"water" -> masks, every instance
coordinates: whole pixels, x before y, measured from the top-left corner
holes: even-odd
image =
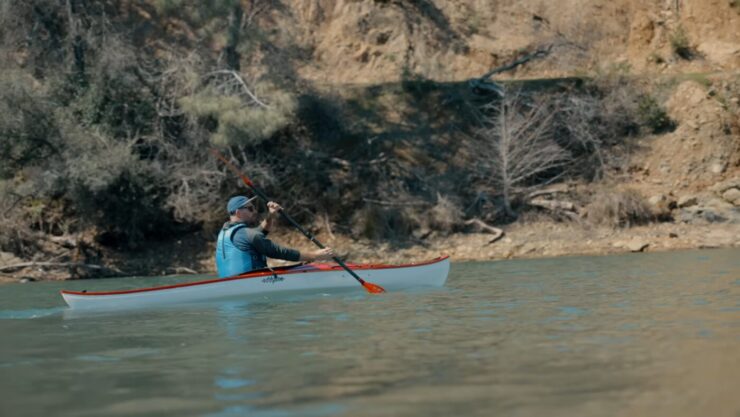
[[[223,302],[172,309],[100,315],[75,315],[66,310],[57,291],[61,288],[99,290],[174,282],[175,278],[138,278],[0,286],[0,416],[246,416],[269,417],[316,416],[721,416],[738,417],[740,407],[740,249],[723,250],[453,264],[447,288],[371,295],[360,292]]]

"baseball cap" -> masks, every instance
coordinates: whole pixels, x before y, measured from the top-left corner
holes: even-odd
[[[235,213],[238,209],[243,207],[257,198],[257,196],[255,196],[248,198],[245,196],[236,196],[229,199],[227,206],[227,210],[229,214]]]

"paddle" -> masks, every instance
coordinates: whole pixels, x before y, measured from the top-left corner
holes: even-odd
[[[210,151],[219,159],[235,174],[240,177],[244,184],[253,191],[256,195],[267,203],[269,200],[263,192],[253,184],[251,180],[219,152],[215,148]],[[353,277],[370,293],[377,294],[385,292],[383,288],[375,284],[367,282],[361,278],[353,271],[341,260],[336,256],[332,259],[349,273]],[[301,226],[283,210],[278,211],[282,217],[290,223],[319,248],[324,249],[325,247],[322,243],[315,238],[315,236]]]

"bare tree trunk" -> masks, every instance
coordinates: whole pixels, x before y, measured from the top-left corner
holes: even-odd
[[[240,71],[240,55],[237,50],[240,38],[243,15],[244,14],[241,5],[238,1],[234,6],[229,16],[229,26],[227,36],[227,43],[224,52],[228,68],[236,71]]]
[[[80,33],[80,23],[79,19],[75,17],[75,6],[73,3],[74,0],[66,0],[66,6],[68,18],[69,36],[73,57],[74,67],[74,72],[80,81],[84,81],[86,68],[85,61],[85,47],[84,40]]]

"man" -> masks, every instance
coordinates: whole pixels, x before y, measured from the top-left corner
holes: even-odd
[[[331,247],[302,253],[297,250],[283,247],[274,243],[266,237],[282,207],[273,201],[267,203],[268,214],[264,220],[258,224],[258,215],[256,207],[253,202],[257,197],[248,198],[244,196],[235,196],[228,201],[227,208],[230,216],[229,221],[225,223],[218,236],[216,252],[216,261],[219,277],[226,277],[238,275],[253,270],[267,267],[267,257],[292,261],[305,261],[328,260],[335,256]]]

